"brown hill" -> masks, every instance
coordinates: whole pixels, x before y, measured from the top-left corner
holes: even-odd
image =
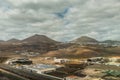
[[[36,34],[23,40],[21,41],[24,43],[59,43],[56,41],[51,39],[44,35],[40,35]]]
[[[94,43],[97,43],[98,41],[92,38],[86,36],[82,36],[82,37],[76,39],[70,42],[75,43],[92,43],[90,42]]]

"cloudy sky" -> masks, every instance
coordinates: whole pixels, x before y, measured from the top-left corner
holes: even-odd
[[[89,36],[95,38],[99,40],[105,40],[109,39],[116,40],[120,40],[120,0],[0,0],[0,39],[5,40],[9,40],[7,39],[14,38],[23,39],[29,36],[36,34],[46,35],[51,38],[60,41],[68,41],[81,36]]]

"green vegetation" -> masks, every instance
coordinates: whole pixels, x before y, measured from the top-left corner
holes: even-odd
[[[110,70],[109,70],[105,72],[107,76],[120,77],[120,71]]]

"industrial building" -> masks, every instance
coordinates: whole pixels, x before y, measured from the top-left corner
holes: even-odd
[[[54,58],[54,62],[56,63],[60,63],[61,64],[70,62],[70,60],[68,59],[56,58]]]
[[[7,64],[16,65],[16,64],[21,65],[28,65],[32,64],[32,60],[30,60],[27,58],[14,58],[9,60],[5,63]]]

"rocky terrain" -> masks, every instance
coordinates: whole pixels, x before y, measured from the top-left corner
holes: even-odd
[[[7,41],[5,41],[1,40],[0,43],[0,55],[6,54],[10,55],[14,53],[15,53],[15,54],[32,52],[32,54],[37,53],[39,53],[40,57],[41,55],[44,56],[50,56],[63,57],[78,58],[83,57],[83,58],[87,57],[100,56],[115,56],[120,55],[119,50],[120,52],[120,48],[119,46],[115,47],[108,46],[106,45],[107,43],[112,45],[113,40],[109,40],[101,42],[93,38],[87,37],[88,36],[83,36],[74,40],[71,41],[67,43],[59,42],[49,38],[50,37],[48,37],[44,35],[40,35],[36,34],[34,35],[29,37],[22,40],[15,39],[11,39]],[[113,46],[116,42],[116,44],[119,44],[119,41],[114,41]]]

